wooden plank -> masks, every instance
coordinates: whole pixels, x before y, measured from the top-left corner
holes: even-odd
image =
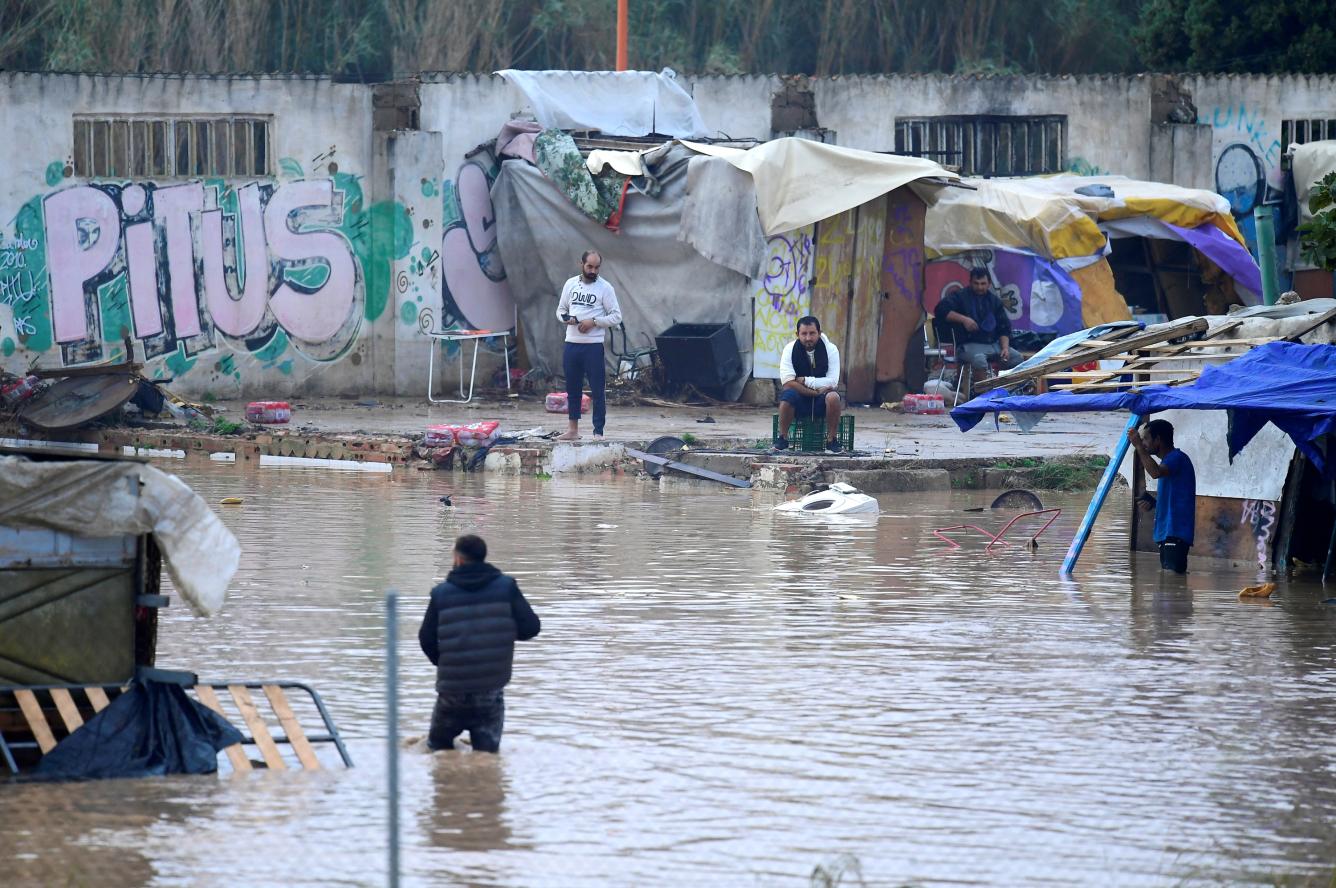
[[[137,363],[130,364],[94,365],[94,366],[31,370],[28,374],[43,378],[68,378],[94,376],[113,373],[126,375],[139,373],[142,369],[142,365]]]
[[[100,712],[109,705],[109,700],[107,694],[101,687],[94,686],[84,687],[84,691],[95,712]]]
[[[276,685],[264,685],[263,690],[282,726],[288,739],[302,766],[309,770],[320,770],[319,761],[289,705],[282,688]]]
[[[1090,371],[1058,371],[1044,375],[1043,379],[1086,379],[1097,380],[1124,375],[1180,375],[1195,371],[1191,369],[1151,368],[1134,367],[1126,369]]]
[[[1303,336],[1330,322],[1336,318],[1336,308],[1321,315],[1311,324],[1286,338],[1286,341],[1295,342],[1299,342]]]
[[[84,722],[68,689],[56,688],[49,691],[68,732],[72,733],[82,726]]]
[[[1203,318],[1198,318],[1176,324],[1164,329],[1140,334],[1118,342],[1085,351],[1075,356],[1068,354],[1056,356],[1033,367],[984,380],[975,385],[976,394],[986,391],[1038,378],[1056,370],[1069,369],[1074,363],[1082,363],[1176,338],[1205,331],[1209,323]]]
[[[1123,389],[1134,391],[1142,389],[1152,385],[1159,385],[1172,386],[1190,383],[1196,379],[1195,377],[1168,380],[1163,382],[1104,382],[1049,385],[1054,390],[1105,391]]]
[[[24,689],[15,689],[14,694],[27,721],[29,728],[38,744],[40,751],[44,754],[49,753],[56,745],[56,741],[43,712],[32,691]]]
[[[624,452],[629,455],[645,462],[673,469],[735,487],[742,488],[751,488],[751,482],[695,466],[668,459],[661,456],[644,452],[628,447]]]
[[[239,685],[229,685],[228,690],[236,704],[241,715],[252,735],[254,742],[266,764],[271,770],[283,770],[287,767],[272,737],[258,711],[246,687]]]
[[[882,267],[885,245],[886,210],[887,202],[884,195],[858,207],[849,337],[847,347],[842,352],[847,399],[852,402],[871,402],[875,396],[877,344],[880,333]]]
[[[249,771],[253,770],[252,766],[241,745],[242,744],[232,744],[224,749],[235,772]],[[226,718],[213,688],[207,685],[197,685],[194,690],[201,703],[222,717]]]
[[[838,348],[844,348],[848,340],[850,304],[851,298],[857,209],[854,208],[818,222],[814,262],[814,282],[811,300],[811,313],[821,321],[822,329]]]
[[[924,262],[924,229],[926,205],[910,188],[902,187],[888,194],[881,287],[883,293],[875,367],[876,383],[883,383],[906,379],[907,346],[923,320]],[[914,359],[922,363],[922,358],[915,354]]]

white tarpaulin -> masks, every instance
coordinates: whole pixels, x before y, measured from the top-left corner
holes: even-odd
[[[524,71],[508,69],[497,72],[520,90],[529,102],[536,118],[546,128],[569,130],[593,130],[612,135],[635,136],[658,134],[680,138],[701,138],[709,134],[693,99],[676,81],[670,69],[660,73],[637,71],[610,72],[556,71]]]
[[[910,183],[933,178],[958,179],[956,175],[932,161],[840,147],[803,139],[791,137],[773,140],[747,150],[683,141],[685,146],[699,153],[722,158],[752,176],[756,195],[757,208],[765,235],[772,235],[797,229],[836,215]]]
[[[1309,143],[1297,146],[1293,155],[1292,169],[1296,194],[1299,206],[1299,220],[1304,223],[1312,219],[1312,215],[1307,208],[1312,187],[1327,174],[1336,171],[1336,139]]]
[[[0,457],[0,524],[46,528],[92,537],[153,533],[163,555],[165,566],[175,586],[196,614],[208,616],[221,608],[228,584],[240,564],[240,548],[235,538],[202,499],[177,477],[140,463],[90,460],[33,461],[17,456]]]

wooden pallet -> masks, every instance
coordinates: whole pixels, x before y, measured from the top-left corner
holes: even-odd
[[[294,682],[251,683],[237,682],[200,683],[186,688],[198,701],[230,722],[244,725],[243,742],[223,749],[233,773],[248,772],[258,768],[285,770],[294,765],[297,769],[318,770],[323,767],[313,744],[333,742],[345,766],[352,763],[318,695],[310,687]],[[91,686],[10,688],[18,708],[0,711],[0,750],[3,762],[14,774],[20,770],[11,751],[36,748],[43,757],[126,690],[124,686]],[[308,692],[323,723],[323,733],[311,735],[302,727],[284,690],[298,689]],[[253,760],[246,747],[251,747],[259,758]],[[291,757],[286,757],[280,747],[287,747]],[[219,692],[226,692],[227,709]]]

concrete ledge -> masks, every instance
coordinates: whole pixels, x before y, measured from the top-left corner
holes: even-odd
[[[832,470],[825,473],[829,481],[848,483],[869,494],[899,492],[932,491],[950,491],[952,487],[952,475],[947,469],[898,469],[886,468],[871,470]]]

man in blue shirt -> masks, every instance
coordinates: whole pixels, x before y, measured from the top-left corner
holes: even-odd
[[[1186,573],[1188,552],[1194,540],[1196,499],[1194,466],[1188,456],[1174,446],[1174,428],[1167,420],[1155,419],[1146,424],[1141,432],[1129,428],[1128,440],[1136,451],[1147,474],[1158,481],[1156,496],[1144,494],[1139,504],[1143,511],[1155,510],[1154,539],[1159,548],[1162,569],[1171,570],[1179,574]]]

